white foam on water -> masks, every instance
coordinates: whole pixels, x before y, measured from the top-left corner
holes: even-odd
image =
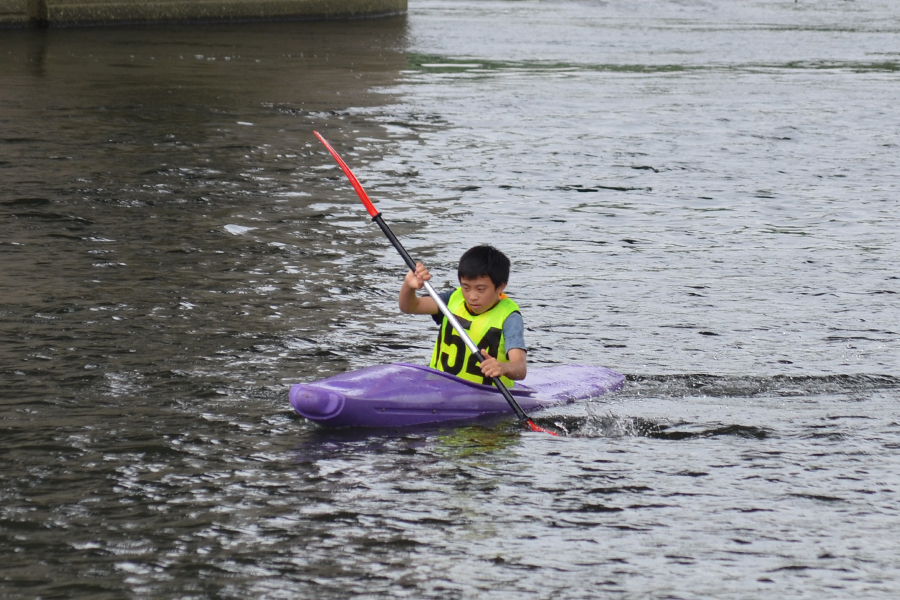
[[[242,235],[250,231],[257,229],[256,227],[250,227],[242,226],[234,224],[229,224],[224,226],[225,230],[234,235]]]

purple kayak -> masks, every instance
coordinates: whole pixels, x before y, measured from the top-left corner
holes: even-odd
[[[512,413],[506,399],[492,386],[476,384],[424,366],[405,363],[395,363],[369,367],[306,384],[294,384],[290,391],[290,403],[296,412],[310,420],[329,427],[398,427],[450,421],[469,420]],[[624,375],[602,367],[569,365],[530,369],[527,378],[511,389],[513,396],[526,413],[597,396],[618,390],[624,385]]]

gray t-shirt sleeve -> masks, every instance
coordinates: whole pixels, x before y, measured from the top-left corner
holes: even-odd
[[[507,354],[510,349],[515,348],[521,349],[527,351],[524,338],[524,322],[520,312],[513,312],[505,320],[503,326],[503,332]]]

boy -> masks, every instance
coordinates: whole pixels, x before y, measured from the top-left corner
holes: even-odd
[[[424,265],[418,262],[415,272],[409,271],[405,277],[399,295],[399,308],[405,314],[430,314],[441,327],[429,367],[481,384],[491,384],[491,377],[499,377],[507,387],[513,387],[513,380],[524,379],[527,371],[523,321],[516,304],[503,293],[509,278],[510,261],[502,252],[489,245],[474,246],[464,253],[459,262],[458,271],[459,288],[439,295],[456,316],[476,345],[481,349],[486,358],[480,365],[440,311],[435,301],[430,296],[420,297],[415,293],[432,277]]]

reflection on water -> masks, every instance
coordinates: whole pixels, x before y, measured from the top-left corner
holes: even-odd
[[[453,429],[437,438],[438,449],[448,457],[455,457],[463,459],[484,454],[495,456],[504,454],[504,450],[513,449],[518,441],[519,433],[518,428],[508,427],[499,427],[487,428],[479,426],[467,426]]]
[[[256,363],[255,355],[270,348],[263,332],[240,321],[249,317],[280,338],[285,329],[282,317],[308,323],[304,313],[328,304],[335,287],[327,278],[301,276],[345,254],[329,239],[343,232],[333,227],[315,185],[334,187],[333,177],[318,161],[310,166],[312,127],[328,128],[330,122],[363,121],[347,116],[345,107],[377,106],[389,98],[370,89],[390,81],[406,63],[398,50],[405,30],[403,19],[361,23],[278,24],[241,27],[13,32],[4,40],[13,60],[5,64],[3,165],[6,190],[3,200],[9,255],[5,301],[22,313],[21,334],[7,350],[27,373],[44,373],[51,364],[68,363],[94,377],[108,370],[126,374],[171,361],[179,369],[207,371],[192,358],[199,354],[215,363]],[[301,327],[295,339],[277,341],[283,354],[310,345]],[[18,53],[18,47],[42,44],[41,78],[33,75],[35,51]],[[104,340],[117,347],[88,360],[83,345],[98,345]],[[324,363],[335,356],[312,349],[311,360]],[[74,332],[67,344],[55,341],[61,330]],[[374,126],[359,122],[356,131],[367,132]]]
[[[896,85],[894,3],[511,2],[416,2],[407,18],[350,22],[3,32],[0,42],[0,457],[0,595],[7,597],[416,597],[760,597],[777,588],[799,596],[896,596],[898,581],[891,525],[896,519],[898,352]],[[321,130],[351,165],[414,256],[428,260],[440,288],[467,246],[490,240],[514,257],[510,292],[524,310],[532,363],[582,362],[606,365],[629,374],[622,393],[537,414],[537,422],[569,433],[556,438],[520,430],[512,419],[408,430],[326,431],[289,411],[288,385],[387,361],[425,362],[435,334],[429,320],[398,316],[394,305],[403,265],[367,217],[341,173],[310,133]]]

